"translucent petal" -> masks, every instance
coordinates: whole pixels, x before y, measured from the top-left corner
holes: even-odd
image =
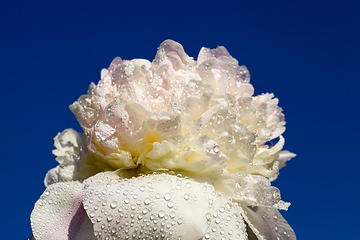
[[[279,169],[285,166],[287,161],[288,161],[296,156],[297,155],[288,151],[284,150],[285,151],[281,151],[277,160],[278,162],[279,160]]]
[[[58,166],[48,171],[44,179],[44,184],[47,188],[50,185],[59,181],[59,175],[60,167],[58,164]]]
[[[34,209],[31,214],[31,224],[34,236],[38,240],[56,240],[60,239],[79,240],[94,240],[96,239],[93,233],[93,227],[87,215],[82,203],[82,183],[73,181],[75,182],[61,182],[50,185],[41,196],[39,200],[36,203]]]
[[[283,240],[296,240],[296,236],[293,230],[287,222],[276,208],[268,207],[262,207],[243,207],[244,211],[243,215],[245,220],[251,229],[258,238],[260,240],[270,240],[274,239]]]
[[[270,181],[266,178],[260,175],[252,175],[249,173],[243,172],[231,175],[236,182],[235,189],[236,193],[233,197],[233,201],[234,200],[246,206],[273,206],[279,203],[281,198],[280,197],[280,192],[278,188],[271,186]]]
[[[207,201],[211,210],[206,215],[207,222],[208,226],[207,230],[202,240],[214,239],[218,240],[223,239],[247,239],[246,226],[242,217],[240,213],[242,211],[240,207],[223,198],[211,198]]]
[[[80,152],[80,146],[82,146],[85,140],[85,134],[76,132],[74,129],[66,129],[62,132],[57,134],[57,135],[54,139],[54,146],[57,148],[53,150],[53,154],[57,156],[56,160],[61,164],[65,164],[72,163],[78,156]]]

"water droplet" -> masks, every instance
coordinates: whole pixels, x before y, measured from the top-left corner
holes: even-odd
[[[164,198],[167,202],[168,201],[171,199],[171,195],[168,193],[167,192],[164,196]]]
[[[146,205],[149,205],[151,202],[149,198],[146,198],[144,201],[145,206]]]
[[[165,212],[161,210],[158,214],[159,218],[163,218],[165,216]]]
[[[170,212],[169,216],[171,217],[169,218],[175,218],[176,215],[174,211]]]
[[[170,202],[166,205],[170,208],[172,208],[174,206],[173,202]]]
[[[213,148],[214,153],[219,153],[220,151],[220,146],[219,145],[215,145]]]
[[[113,209],[117,207],[117,203],[118,202],[114,201],[112,203],[111,201],[110,207]]]
[[[190,198],[188,194],[185,194],[184,197],[185,200],[188,200]]]

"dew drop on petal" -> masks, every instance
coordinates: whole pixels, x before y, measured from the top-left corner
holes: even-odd
[[[117,203],[118,202],[115,201],[111,202],[110,206],[113,210],[114,209],[117,207]]]
[[[158,214],[159,218],[163,218],[165,216],[165,212],[161,210]]]
[[[219,153],[220,149],[220,146],[219,145],[215,145],[213,149],[214,153]]]
[[[151,202],[149,198],[146,198],[144,201],[145,206],[146,205],[149,205]]]
[[[113,220],[113,215],[109,214],[107,217],[107,221],[110,222]]]
[[[177,222],[180,226],[183,222],[183,221],[180,217],[177,221]]]
[[[164,196],[164,198],[167,202],[168,201],[171,199],[171,195],[168,193],[167,192]]]

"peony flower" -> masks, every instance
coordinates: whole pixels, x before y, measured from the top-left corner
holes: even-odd
[[[284,115],[272,93],[255,96],[253,86],[249,83],[250,75],[246,67],[238,65],[238,61],[231,56],[223,46],[215,49],[202,48],[196,61],[185,53],[181,44],[166,39],[160,46],[153,63],[143,59],[123,60],[117,56],[108,68],[101,71],[101,79],[97,85],[91,83],[87,95],[82,96],[69,107],[85,132],[79,133],[72,129],[66,129],[55,137],[55,154],[59,165],[47,173],[44,181],[47,188],[35,205],[30,218],[35,240],[50,239],[182,239],[186,240],[211,239],[296,239],[294,232],[278,211],[287,209],[290,204],[281,200],[279,189],[270,184],[277,178],[279,171],[295,154],[283,150],[285,125]],[[278,143],[271,144],[274,138]]]

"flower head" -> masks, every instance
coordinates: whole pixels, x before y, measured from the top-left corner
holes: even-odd
[[[49,171],[45,179],[46,190],[35,206],[32,216],[32,225],[36,239],[51,239],[58,233],[66,239],[127,239],[126,235],[135,239],[220,239],[224,233],[245,239],[252,234],[258,239],[296,239],[292,229],[281,216],[277,209],[286,209],[290,205],[281,200],[279,190],[271,185],[271,181],[277,178],[280,168],[295,155],[287,151],[283,151],[284,139],[281,134],[285,131],[284,116],[273,93],[253,96],[254,90],[251,84],[249,71],[230,55],[224,47],[213,49],[202,48],[196,61],[185,53],[181,45],[171,40],[166,40],[161,44],[153,62],[141,59],[136,59],[129,61],[116,57],[108,68],[101,71],[101,79],[97,85],[91,83],[87,95],[82,96],[70,106],[85,133],[79,133],[69,128],[55,137],[56,155],[59,166]],[[49,221],[50,217],[53,225],[40,229],[43,221]],[[70,193],[64,201],[59,201],[64,192]],[[54,218],[66,220],[60,225],[54,222]],[[274,146],[267,143],[274,139],[279,139]],[[272,221],[264,216],[272,216]],[[59,203],[51,205],[49,201]]]

